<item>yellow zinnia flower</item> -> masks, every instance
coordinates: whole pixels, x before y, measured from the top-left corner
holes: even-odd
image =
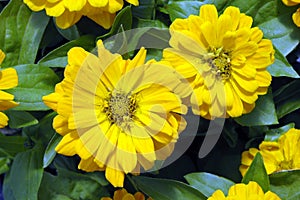
[[[264,193],[262,189],[256,182],[250,181],[247,185],[242,183],[236,184],[230,187],[227,198],[221,190],[219,190],[215,191],[212,196],[207,199],[209,200],[224,200],[228,199],[233,200],[246,200],[250,199],[269,200],[280,200],[280,198],[274,193],[270,191]]]
[[[300,169],[300,130],[299,130],[293,128],[278,138],[278,142],[263,141],[259,146],[259,150],[255,148],[252,148],[242,153],[242,158],[241,162],[240,171],[242,173],[243,177],[251,164],[257,152],[260,152],[263,158],[265,167],[268,174],[279,171],[283,170],[287,170]]]
[[[80,20],[82,16],[86,16],[94,21],[106,29],[110,28],[113,22],[116,12],[122,9],[124,3],[123,0],[74,0],[76,1],[70,0],[22,0],[31,10],[36,11],[40,11],[44,9],[46,10],[47,15],[55,17],[57,26],[63,29],[68,28],[76,23]],[[125,0],[132,4],[137,6],[139,4],[138,0]]]
[[[123,60],[120,54],[112,54],[104,48],[102,41],[98,41],[98,57],[78,47],[72,48],[68,53],[68,64],[64,72],[65,77],[63,81],[56,85],[55,92],[43,98],[44,103],[59,113],[54,119],[53,125],[55,130],[64,137],[55,149],[58,153],[70,156],[77,154],[82,158],[78,167],[83,170],[88,171],[105,170],[106,178],[115,186],[123,187],[124,174],[129,173],[138,174],[142,166],[146,171],[153,167],[155,160],[164,160],[170,155],[180,132],[185,128],[186,123],[181,115],[187,113],[187,108],[181,102],[180,96],[188,96],[189,94],[172,68],[152,61],[145,64],[146,50],[142,47],[133,60]]]
[[[263,39],[263,32],[257,27],[251,28],[252,24],[252,18],[241,13],[238,8],[231,6],[225,9],[224,13],[218,17],[217,8],[213,5],[201,5],[199,16],[192,15],[185,19],[177,19],[171,24],[170,28],[171,38],[169,43],[172,48],[165,49],[163,53],[163,59],[170,62],[170,64],[190,82],[194,89],[194,92],[190,100],[194,113],[209,119],[216,117],[237,117],[249,112],[254,108],[258,95],[266,94],[271,81],[271,76],[266,69],[274,60],[274,50],[271,41],[267,39]]]
[[[292,15],[292,18],[295,24],[299,27],[300,27],[300,8],[298,8],[296,12]],[[300,4],[300,1],[298,0],[282,0],[283,3],[288,6],[294,6]]]
[[[14,96],[6,92],[2,91],[1,90],[11,89],[12,88],[17,86],[18,82],[18,78],[16,70],[12,68],[8,68],[0,71],[0,111],[3,111],[16,106],[19,104],[13,101],[14,97]],[[8,117],[2,112],[0,112],[0,129],[8,125]],[[2,63],[5,57],[4,51],[0,50],[0,64]]]
[[[113,199],[109,197],[104,197],[99,200],[145,200],[145,197],[141,192],[137,192],[133,195],[127,192],[126,189],[122,188],[123,189],[120,189],[114,192],[114,194]],[[152,198],[147,198],[147,200],[152,200]]]

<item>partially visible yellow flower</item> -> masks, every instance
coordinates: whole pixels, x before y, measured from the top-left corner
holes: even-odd
[[[51,16],[56,18],[56,23],[60,28],[64,29],[68,28],[76,23],[80,20],[82,16],[86,16],[94,21],[106,29],[110,28],[113,22],[116,12],[122,9],[124,3],[123,0],[23,0],[31,10],[36,11],[40,11],[44,9],[46,10],[47,15]],[[139,4],[138,0],[125,0],[128,2],[136,6]]]
[[[19,104],[13,101],[14,97],[14,96],[6,92],[2,91],[1,90],[11,89],[12,88],[17,86],[18,82],[18,78],[16,70],[12,68],[8,68],[0,71],[0,111],[3,111],[16,106]],[[8,125],[8,117],[2,112],[0,112],[0,129]],[[0,50],[0,66],[3,61],[5,57],[4,51]]]
[[[264,193],[262,189],[256,182],[250,181],[247,185],[242,183],[236,184],[230,187],[227,197],[225,197],[224,193],[220,190],[215,191],[212,196],[207,199],[209,200],[251,200],[279,200],[281,199],[274,193],[270,191]]]
[[[300,27],[300,8],[298,8],[296,12],[292,15],[293,22],[299,27]],[[300,4],[300,1],[298,0],[282,0],[283,3],[288,6],[294,6]]]
[[[271,41],[267,39],[263,39],[263,32],[257,27],[252,27],[252,18],[240,12],[238,8],[230,6],[226,8],[223,14],[218,17],[218,13],[215,5],[204,5],[200,7],[200,12],[199,16],[192,15],[185,19],[177,19],[171,24],[170,28],[171,38],[169,43],[172,48],[165,49],[163,53],[163,59],[167,61],[193,85],[194,92],[190,100],[192,107],[194,113],[209,119],[216,117],[238,117],[245,113],[249,113],[255,107],[255,103],[259,95],[263,95],[267,93],[271,80],[271,76],[266,68],[274,62],[274,50]]]
[[[171,154],[179,133],[185,128],[187,122],[180,116],[188,111],[182,103],[180,97],[188,96],[189,93],[172,68],[153,61],[145,63],[146,51],[143,47],[132,60],[124,60],[120,54],[113,54],[104,48],[102,41],[98,41],[98,56],[92,54],[79,47],[72,48],[68,53],[68,64],[65,70],[63,81],[56,85],[55,92],[43,98],[45,103],[59,114],[54,118],[53,125],[56,131],[64,137],[55,149],[58,153],[70,156],[77,154],[82,158],[78,167],[83,170],[89,171],[105,170],[106,178],[116,187],[122,187],[125,174],[130,173],[138,174],[141,168],[148,170],[153,167],[156,160],[164,160]]]
[[[109,197],[104,197],[99,200],[145,200],[145,196],[140,192],[137,192],[133,195],[127,192],[126,189],[122,188],[123,189],[116,190],[114,193],[113,199]],[[151,200],[153,199],[149,197],[148,199],[147,197],[147,200]]]
[[[278,142],[263,141],[259,146],[259,150],[255,148],[252,148],[242,153],[242,158],[241,162],[240,171],[242,173],[243,177],[250,166],[257,152],[260,152],[263,158],[265,167],[268,174],[271,174],[278,171],[300,169],[300,130],[292,128],[278,139]]]

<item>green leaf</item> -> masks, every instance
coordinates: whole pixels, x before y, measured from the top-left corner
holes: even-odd
[[[300,90],[299,86],[300,82],[299,80],[295,80],[283,86],[274,93],[274,100],[277,110],[276,108],[277,115],[279,119],[296,110],[300,108],[300,103],[299,105],[300,97]]]
[[[148,19],[153,19],[153,16],[155,16],[155,7],[156,1],[154,0],[141,0],[143,1],[139,1],[139,6],[135,7],[134,5],[132,8],[132,15],[139,18]]]
[[[44,66],[51,67],[57,67],[64,68],[68,63],[67,52],[73,47],[83,47],[85,50],[90,51],[94,48],[95,48],[95,37],[93,36],[87,35],[81,37],[76,40],[71,41],[55,49],[48,54],[39,61],[38,63]]]
[[[206,200],[206,197],[200,192],[194,188],[184,183],[177,181],[165,179],[161,179],[145,177],[141,176],[135,176],[137,177],[132,177],[133,179],[136,183],[138,188],[146,194],[154,199],[161,200],[180,200],[184,199],[188,200],[192,200],[196,199],[201,200]]]
[[[276,173],[270,175],[270,184],[271,191],[272,191],[278,195],[282,200],[299,200],[300,196],[300,190],[299,192],[300,182],[300,170],[295,170],[293,171],[284,171]]]
[[[50,165],[53,160],[55,157],[56,153],[55,148],[61,140],[62,138],[62,136],[58,134],[54,134],[54,135],[51,139],[47,147],[46,148],[43,159],[43,168],[45,168]]]
[[[299,76],[298,74],[289,63],[285,57],[277,50],[275,52],[275,62],[266,69],[270,72],[270,73],[272,76],[277,77],[284,76],[294,78],[299,78]]]
[[[22,0],[11,0],[1,13],[0,16],[0,47],[6,54],[6,58],[1,66],[5,67],[9,67],[20,64],[30,64],[35,62],[37,52],[44,32],[49,21],[49,17],[43,12],[31,12],[28,7],[24,4]]]
[[[9,169],[10,159],[6,157],[0,157],[0,175],[8,171]]]
[[[62,168],[58,168],[58,176],[54,176],[50,174],[45,172],[39,192],[39,199],[58,200],[62,199],[83,200],[81,199],[88,200],[99,200],[101,197],[110,196],[104,187],[99,184],[98,182],[86,175],[77,173]]]
[[[289,123],[291,124],[288,124],[279,128],[275,129],[271,129],[267,131],[265,136],[264,141],[278,141],[279,137],[283,134],[285,133],[290,129],[295,127],[295,124],[293,123]]]
[[[244,126],[254,126],[267,125],[278,124],[278,121],[274,104],[273,100],[273,96],[270,88],[269,91],[266,95],[262,96],[260,96],[256,102],[256,103],[255,107],[253,111],[247,114],[242,115],[241,117],[235,118],[234,118],[236,122]]]
[[[19,106],[12,109],[15,110],[24,110],[28,111],[39,110],[50,110],[42,101],[42,97],[51,93],[54,91],[55,84],[60,80],[55,73],[50,69],[41,65],[29,64],[26,65],[21,65],[13,67],[17,70],[19,81],[18,86],[15,88],[7,90],[7,91],[15,96],[15,102],[19,102]]]
[[[170,0],[168,4],[166,9],[168,12],[170,16],[171,21],[173,21],[178,18],[186,18],[190,15],[199,15],[199,8],[205,3],[198,1],[188,1],[184,0],[180,1],[174,1]]]
[[[37,124],[38,122],[38,120],[29,113],[28,112],[20,111],[9,110],[5,111],[5,113],[11,120],[9,120],[9,127],[12,128],[21,128]]]
[[[132,17],[131,6],[126,6],[128,7],[123,8],[117,15],[109,32],[108,33],[101,36],[96,39],[103,39],[118,33],[121,26],[122,28],[123,26],[123,30],[128,30],[132,28]]]
[[[147,19],[137,18],[137,25],[136,23],[135,27],[140,28],[148,27],[157,28],[168,28],[164,23],[158,20],[151,20]]]
[[[196,173],[192,173],[185,176],[184,177],[191,186],[195,188],[202,193],[207,197],[210,197],[215,191],[219,189],[222,190],[225,195],[227,195],[228,191],[231,186],[235,184],[234,182],[225,178],[215,175],[208,173],[203,172],[200,172]]]
[[[9,173],[5,178],[3,187],[3,191],[4,199],[10,200],[11,199],[16,199],[37,200],[38,198],[37,196],[43,174],[42,161],[42,153],[41,149],[38,144],[35,148],[28,151],[17,154],[14,160]],[[10,197],[13,196],[14,198]]]
[[[65,38],[68,40],[75,40],[79,38],[80,36],[80,34],[78,30],[76,25],[74,25],[66,29],[62,29],[56,26],[58,32]],[[54,24],[56,25],[56,23]]]
[[[260,185],[264,192],[266,192],[270,190],[270,185],[269,178],[265,169],[263,159],[260,153],[257,153],[248,170],[242,180],[242,183],[248,184],[250,181],[254,181],[258,183]]]
[[[22,152],[26,150],[24,145],[26,140],[26,138],[21,136],[5,136],[1,134],[0,135],[0,149],[7,153],[7,154],[11,156],[15,156],[17,153]]]

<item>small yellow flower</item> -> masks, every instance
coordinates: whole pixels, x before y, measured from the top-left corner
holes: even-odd
[[[71,49],[68,54],[68,64],[64,72],[65,77],[63,81],[56,85],[55,92],[43,98],[45,103],[59,114],[54,118],[53,127],[63,138],[55,149],[58,153],[70,156],[77,154],[82,158],[78,167],[83,170],[89,171],[105,170],[106,178],[116,187],[123,187],[124,174],[131,173],[138,174],[142,166],[146,171],[153,167],[155,160],[165,160],[171,153],[180,132],[185,128],[186,122],[180,115],[187,113],[187,108],[182,103],[180,97],[189,95],[173,69],[153,61],[145,64],[146,50],[142,47],[133,60],[123,60],[120,54],[112,54],[104,48],[102,41],[98,41],[98,56],[88,53],[84,49],[76,47]]]
[[[40,11],[44,9],[46,10],[47,15],[52,16],[56,18],[56,23],[60,28],[64,29],[68,28],[73,25],[80,20],[82,16],[86,16],[94,21],[106,29],[110,28],[113,22],[116,12],[122,9],[124,3],[123,0],[23,0],[26,5],[33,11]],[[128,0],[126,1],[136,6],[139,4],[138,0]]]
[[[264,193],[262,189],[256,182],[250,181],[247,185],[242,183],[236,184],[230,187],[227,198],[221,190],[219,190],[215,191],[212,196],[207,199],[209,200],[224,200],[228,199],[233,200],[246,200],[250,199],[265,200],[280,200],[280,198],[274,193],[270,191]]]
[[[163,59],[168,62],[181,74],[190,82],[194,89],[194,92],[190,100],[194,113],[209,119],[216,117],[238,117],[245,113],[249,113],[255,106],[255,102],[259,95],[266,94],[271,81],[271,76],[266,69],[274,60],[274,50],[271,41],[263,38],[263,32],[257,27],[251,28],[252,24],[252,18],[244,14],[240,13],[239,9],[231,6],[225,9],[224,13],[218,17],[217,8],[213,5],[201,5],[199,16],[192,15],[185,19],[177,19],[171,24],[170,28],[171,38],[169,43],[172,48],[165,49],[163,53]]]
[[[19,104],[13,101],[14,97],[14,96],[6,92],[2,91],[1,90],[11,89],[12,88],[17,86],[18,82],[18,78],[16,70],[12,68],[6,68],[8,69],[0,70],[0,110],[1,111],[3,111],[16,106]],[[0,124],[0,128],[2,128],[8,125],[8,117],[2,112],[0,112]],[[0,50],[0,64],[2,63],[5,57],[4,51]]]
[[[292,16],[293,21],[296,25],[296,26],[300,27],[300,8],[297,9],[297,10]],[[294,6],[300,4],[300,1],[298,0],[282,0],[283,3],[288,6]]]
[[[124,189],[120,189],[114,192],[114,194],[113,199],[109,197],[104,197],[99,200],[145,200],[145,196],[140,192],[137,192],[133,195],[127,192],[126,189],[122,188]],[[152,200],[152,198],[147,198],[147,200]]]
[[[300,169],[300,130],[292,128],[278,139],[278,142],[263,141],[259,146],[259,150],[255,148],[252,148],[242,153],[242,158],[241,162],[240,171],[242,173],[243,177],[251,164],[257,152],[260,152],[263,158],[267,173],[271,174],[278,171]]]

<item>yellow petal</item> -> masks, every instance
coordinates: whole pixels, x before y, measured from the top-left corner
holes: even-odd
[[[5,54],[0,48],[0,65],[2,63],[5,58]]]
[[[231,23],[231,31],[232,31],[236,30],[239,23],[240,13],[240,12],[239,8],[232,6],[230,6],[226,8],[223,13],[225,15],[229,15],[232,20],[231,21],[232,25]]]
[[[239,28],[251,28],[253,21],[252,17],[248,16],[244,15],[246,14],[242,14],[241,13],[240,18]]]
[[[298,8],[296,12],[292,15],[293,22],[299,27],[300,27],[300,8]]]
[[[8,125],[8,120],[9,120],[7,116],[2,112],[0,112],[0,128],[3,128]]]
[[[40,11],[45,8],[45,3],[46,5],[47,0],[24,0],[24,2],[31,10],[36,11]]]
[[[123,187],[123,183],[124,183],[125,176],[124,172],[122,172],[118,170],[112,169],[114,168],[107,167],[105,171],[105,176],[108,181],[115,187]]]
[[[107,0],[100,0],[102,1],[96,0],[88,0],[88,2],[89,2],[91,6],[96,7],[102,7],[106,6],[109,1]]]
[[[101,26],[106,29],[109,29],[113,23],[114,19],[115,19],[115,15],[114,13],[102,12],[98,14],[87,14],[87,17],[91,19]]]
[[[64,4],[62,0],[61,2],[52,4],[53,3],[46,3],[45,9],[48,16],[58,17],[59,16],[63,14],[65,10]]]
[[[221,190],[218,190],[214,192],[211,197],[208,198],[208,200],[226,200],[226,198],[224,194]]]
[[[122,9],[124,3],[123,0],[109,0],[108,3],[107,10],[108,8],[109,13],[115,13],[120,10],[121,10],[121,7]]]
[[[80,164],[79,162],[78,169],[79,169],[83,170],[87,172],[92,172],[101,170],[98,165],[94,162],[94,158],[92,157],[88,158],[90,159],[85,160],[81,159]]]
[[[60,154],[62,154],[68,156],[72,156],[76,154],[76,148],[77,140],[79,139],[77,134],[75,133],[77,132],[71,132],[67,134],[66,134],[59,143],[56,147],[55,150],[56,151]]]
[[[0,90],[0,101],[12,101],[14,99],[14,95],[12,95],[6,92]]]
[[[1,70],[0,73],[0,89],[9,89],[17,86],[18,84],[18,76],[16,70],[13,68],[6,68],[8,69]]]
[[[61,95],[57,93],[52,93],[48,95],[42,97],[42,99],[45,105],[49,107],[55,111],[57,111],[57,105],[59,98],[60,100]]]
[[[209,21],[214,25],[216,24],[218,17],[218,13],[216,8],[215,5],[209,4],[205,4],[207,5],[204,5],[200,7],[200,11],[199,16],[205,21]]]
[[[77,1],[69,0],[63,0],[64,6],[71,12],[75,11],[79,11],[83,8],[86,3],[86,0],[75,0]]]
[[[13,101],[1,101],[0,99],[0,110],[3,110],[1,111],[5,110],[18,106],[19,104]],[[1,95],[1,90],[0,93]]]
[[[63,14],[57,17],[56,18],[56,23],[58,27],[62,29],[66,29],[70,27],[79,21],[82,15],[81,13],[77,12],[71,12],[67,10],[65,10]]]
[[[137,164],[137,158],[136,151],[134,143],[133,145],[132,137],[121,131],[119,135],[116,154],[118,160],[117,161],[122,170],[124,170],[125,173],[132,172],[135,168]]]
[[[135,6],[138,6],[139,5],[139,1],[137,0],[126,0],[127,2]]]

